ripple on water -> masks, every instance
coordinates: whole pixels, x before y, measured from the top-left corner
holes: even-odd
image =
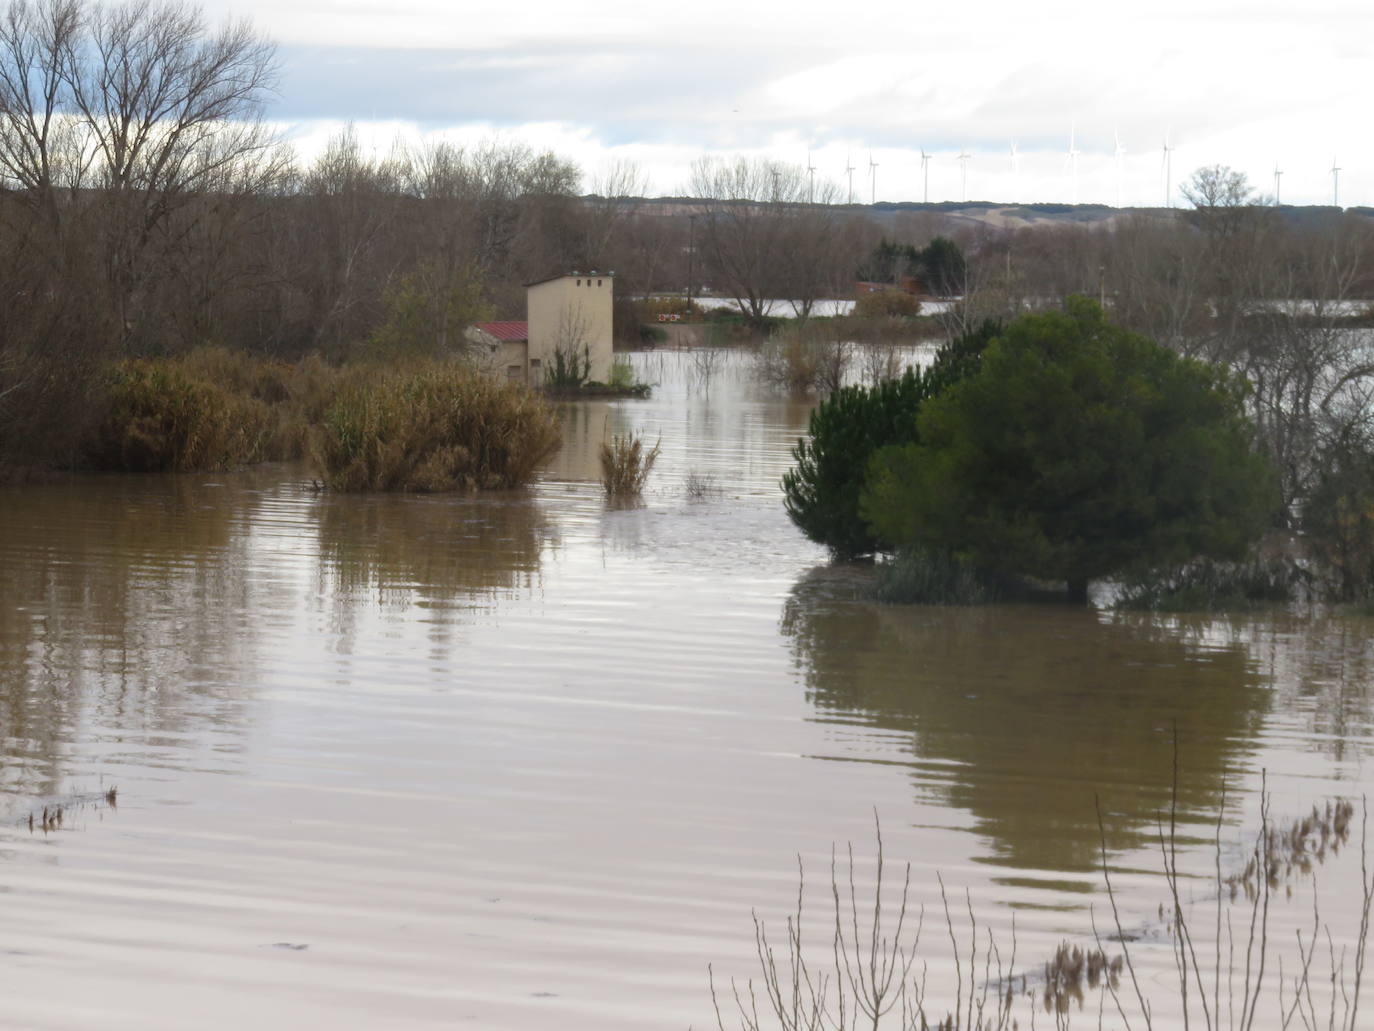
[[[690,355],[635,355],[661,386],[650,401],[564,405],[567,445],[530,491],[479,497],[336,498],[310,492],[306,470],[284,465],[213,477],[78,477],[0,494],[0,867],[6,1023],[37,1027],[263,1026],[581,1028],[712,1025],[705,966],[725,976],[752,972],[752,909],[775,926],[795,904],[800,860],[818,940],[825,939],[832,843],[855,842],[860,890],[870,881],[875,809],[890,864],[912,863],[912,904],[928,907],[933,993],[942,985],[942,877],[956,915],[969,907],[1004,944],[1016,930],[1018,965],[1036,968],[1063,938],[1086,945],[1105,910],[1095,798],[1101,803],[1113,878],[1144,977],[1167,996],[1171,965],[1160,932],[1156,818],[1169,801],[1175,725],[1182,743],[1179,803],[1189,897],[1207,912],[1214,813],[1224,797],[1223,859],[1239,863],[1257,825],[1260,770],[1267,770],[1275,815],[1304,811],[1316,798],[1364,793],[1370,725],[1368,624],[1335,615],[1187,621],[1024,607],[949,611],[874,606],[863,599],[864,570],[833,567],[787,523],[776,486],[808,408],[758,391],[733,353],[707,386],[691,377]],[[595,447],[606,434],[633,430],[663,439],[663,455],[640,507],[608,507],[596,482]],[[87,808],[47,835],[27,830],[30,808],[99,793],[117,783],[118,808]],[[1310,918],[1310,879],[1274,905],[1274,940],[1289,941]],[[1320,867],[1322,889],[1352,892],[1349,848]],[[686,490],[689,472],[710,481],[704,497]],[[1336,906],[1338,941],[1351,934]]]

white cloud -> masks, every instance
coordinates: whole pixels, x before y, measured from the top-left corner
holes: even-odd
[[[906,2],[852,7],[707,2],[691,7],[613,0],[590,6],[536,0],[526,3],[345,0],[253,0],[237,7],[283,43],[288,67],[277,115],[302,124],[350,118],[464,132],[483,124],[566,151],[586,166],[634,153],[653,166],[656,187],[669,191],[685,180],[691,160],[706,151],[764,153],[803,164],[809,146],[835,179],[844,180],[845,152],[879,160],[879,199],[920,199],[919,147],[938,153],[930,169],[931,199],[957,199],[961,185],[956,153],[967,146],[970,197],[1008,199],[1017,190],[1007,148],[1014,138],[1024,154],[1019,191],[1025,199],[1069,200],[1073,182],[1063,163],[1071,124],[1076,126],[1080,200],[1115,201],[1117,178],[1113,134],[1119,132],[1127,151],[1122,177],[1127,204],[1163,201],[1162,144],[1166,131],[1174,139],[1174,181],[1202,163],[1231,163],[1268,191],[1275,161],[1283,165],[1285,201],[1329,202],[1331,157],[1340,158],[1343,202],[1374,204],[1374,143],[1363,135],[1374,22],[1365,0],[1336,0],[1305,9],[1254,0],[1177,0],[1133,8],[1068,0],[1029,5],[980,0],[927,10]]]

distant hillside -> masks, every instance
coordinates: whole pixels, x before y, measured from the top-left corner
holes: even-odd
[[[985,201],[952,202],[879,202],[871,205],[853,204],[839,206],[866,216],[886,230],[904,229],[916,220],[927,219],[937,224],[943,232],[958,227],[974,228],[980,226],[1008,229],[1057,223],[1086,225],[1104,224],[1133,215],[1147,215],[1161,218],[1176,217],[1189,209],[1152,207],[1118,208],[1100,204],[1068,204],[1049,202],[1015,204]],[[1284,220],[1293,228],[1316,229],[1340,217],[1343,211],[1332,206],[1303,206],[1281,205],[1278,209]],[[691,214],[699,210],[701,202],[689,197],[661,197],[624,200],[645,213],[665,215]],[[1374,218],[1374,207],[1350,207],[1344,213]]]

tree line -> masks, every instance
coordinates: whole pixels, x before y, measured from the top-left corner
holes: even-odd
[[[947,317],[949,334],[1055,305],[1072,293],[1095,297],[1115,322],[1184,354],[1223,364],[1251,384],[1246,402],[1279,469],[1282,495],[1291,506],[1319,489],[1329,449],[1362,437],[1372,379],[1351,304],[1374,295],[1374,220],[1327,210],[1308,220],[1266,205],[1229,169],[1202,170],[1189,185],[1192,211],[1123,213],[1092,223],[1050,220],[1011,228],[964,221],[937,208],[894,212],[840,204],[838,190],[800,167],[754,159],[702,159],[679,198],[647,202],[641,174],[624,164],[591,181],[569,159],[514,143],[401,143],[377,155],[347,129],[308,163],[294,158],[263,120],[277,80],[274,46],[244,21],[211,26],[194,6],[150,0],[110,7],[92,0],[13,0],[0,17],[0,460],[59,461],[95,409],[109,365],[126,357],[175,353],[209,343],[284,361],[317,352],[332,362],[411,349],[443,354],[460,345],[464,326],[477,318],[522,318],[525,282],[572,268],[615,270],[621,300],[705,289],[736,299],[746,315],[762,323],[769,299],[786,298],[804,319],[821,297],[847,296],[854,280],[925,272],[930,290],[963,298]],[[632,305],[623,303],[616,324],[631,337],[638,326]]]

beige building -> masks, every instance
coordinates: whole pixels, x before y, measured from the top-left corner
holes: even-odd
[[[560,353],[566,365],[587,363],[587,379],[604,383],[609,381],[613,359],[612,334],[613,274],[594,271],[586,274],[576,271],[527,285],[527,322],[491,322],[470,327],[466,335],[495,373],[536,387],[543,386]]]

